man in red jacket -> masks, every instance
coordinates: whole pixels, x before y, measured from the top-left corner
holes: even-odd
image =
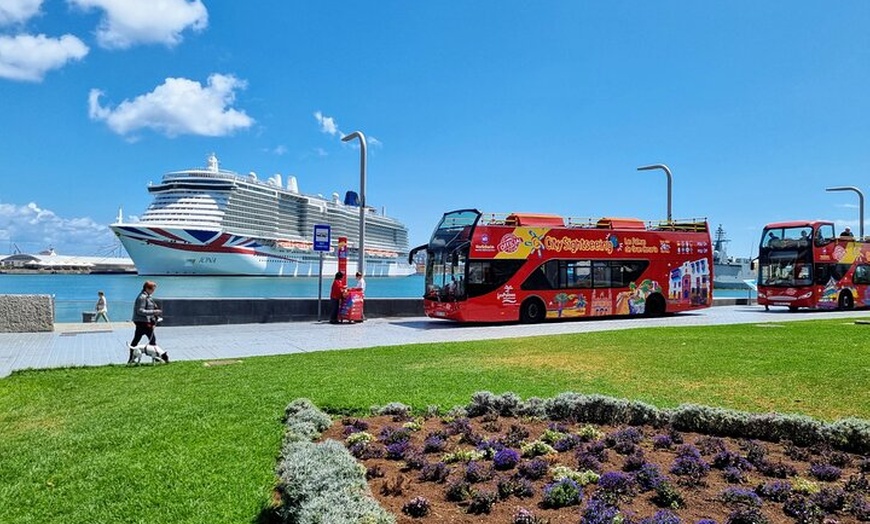
[[[338,324],[338,315],[341,301],[343,298],[344,292],[343,277],[344,277],[343,273],[339,271],[336,274],[331,287],[330,298],[331,307],[332,307],[330,319],[330,324]]]

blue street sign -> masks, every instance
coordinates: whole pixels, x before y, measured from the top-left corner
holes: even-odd
[[[314,225],[314,234],[313,249],[316,251],[326,252],[330,251],[331,237],[330,225]]]

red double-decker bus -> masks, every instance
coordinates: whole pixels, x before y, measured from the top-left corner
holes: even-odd
[[[771,306],[787,306],[792,312],[802,308],[850,310],[856,306],[870,306],[870,242],[855,238],[845,230],[837,235],[833,222],[824,221],[788,221],[768,224],[764,227],[759,252],[758,264],[757,301],[767,309]]]
[[[470,322],[520,321],[532,324],[546,319],[631,315],[657,316],[669,313],[709,307],[712,300],[712,256],[711,241],[706,221],[672,221],[652,225],[636,219],[616,218],[578,221],[553,215],[515,213],[507,215],[485,215],[474,208],[445,213],[425,247],[427,254],[424,303],[426,314],[431,317]]]

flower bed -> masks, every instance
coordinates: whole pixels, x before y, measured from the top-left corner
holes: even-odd
[[[397,522],[494,522],[505,523],[618,522],[618,516],[643,523],[698,522],[708,518],[720,523],[764,523],[821,522],[826,516],[842,523],[870,520],[868,501],[868,457],[838,451],[823,445],[807,448],[731,438],[722,438],[649,427],[611,426],[539,421],[492,415],[476,417],[414,419],[384,415],[361,419],[342,418],[323,434],[325,438],[341,440],[366,468],[371,491],[382,506],[397,517]]]
[[[519,402],[510,393],[497,398],[487,392],[476,394],[471,404],[441,416],[431,407],[426,417],[413,417],[409,407],[397,403],[376,409],[370,418],[343,418],[324,429],[321,418],[313,416],[326,446],[338,443],[363,466],[370,495],[399,522],[586,523],[661,524],[690,523],[853,523],[870,521],[870,460],[867,455],[868,424],[855,418],[845,424],[826,425],[807,419],[769,415],[770,428],[761,428],[753,416],[719,410],[715,417],[690,417],[687,413],[711,413],[697,407],[669,412],[605,397],[562,396],[544,401]],[[686,426],[711,428],[709,420],[738,421],[726,433],[740,427],[775,436],[778,443],[734,436],[724,437],[684,430]],[[297,467],[284,460],[279,466],[285,503],[299,497],[293,492],[314,493],[311,505],[322,498],[325,487],[298,489],[285,480],[301,480]],[[803,446],[782,439],[787,435],[792,428]],[[557,421],[540,417],[543,412],[562,415]],[[376,522],[389,520],[365,509]],[[683,420],[682,430],[674,429],[674,420]],[[641,418],[651,423],[631,426]],[[609,418],[622,423],[599,423]],[[357,483],[350,492],[361,493]],[[319,507],[347,504],[334,502]]]

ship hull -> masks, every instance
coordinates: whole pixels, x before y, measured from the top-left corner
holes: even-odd
[[[751,269],[749,262],[744,263],[715,263],[713,267],[713,285],[714,289],[750,289],[745,280],[755,280],[755,273]]]
[[[113,224],[112,228],[133,261],[140,275],[154,276],[259,276],[310,277],[320,275],[320,253],[303,249],[286,249],[269,240],[231,234],[217,230],[174,228],[121,224]],[[415,273],[415,267],[398,257],[384,258],[367,255],[364,272],[369,277],[396,277],[407,276]],[[323,274],[330,276],[338,272],[338,258],[332,253],[325,253],[323,257]],[[358,269],[356,255],[351,251],[347,261],[347,272],[353,275]]]

